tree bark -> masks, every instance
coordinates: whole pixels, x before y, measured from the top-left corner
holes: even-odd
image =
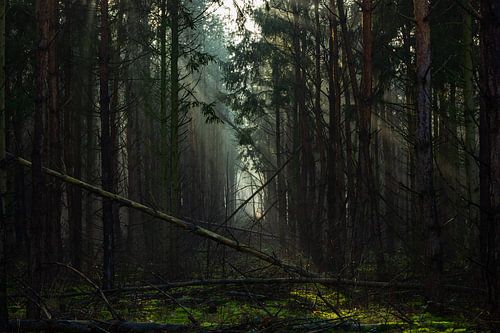
[[[326,265],[335,271],[342,269],[344,265],[345,255],[344,247],[347,246],[346,239],[347,226],[345,224],[345,181],[344,170],[345,168],[342,150],[341,129],[341,85],[342,78],[340,74],[339,61],[339,45],[338,22],[334,13],[330,13],[328,48],[329,46],[328,78],[329,110],[329,124],[328,128],[329,136],[328,163],[328,202],[327,206],[328,220],[328,225],[326,245]],[[335,7],[335,2],[331,0],[329,4],[333,12]]]
[[[464,9],[463,14],[463,40],[464,46],[463,73],[463,87],[464,109],[465,131],[465,150],[466,158],[465,163],[467,199],[471,202],[477,199],[477,192],[474,190],[477,185],[477,166],[474,157],[476,150],[475,145],[477,128],[476,123],[474,100],[474,67],[472,55],[473,53],[473,22],[472,15]],[[474,220],[474,209],[472,205],[469,205],[468,214],[469,221]],[[465,4],[469,4],[469,0],[465,0]]]
[[[76,76],[73,69],[73,63],[75,59],[73,55],[74,44],[73,43],[73,36],[76,36],[76,43],[77,47],[83,48],[81,43],[83,31],[77,31],[73,35],[73,28],[79,29],[83,26],[83,22],[74,14],[75,9],[72,4],[66,3],[65,12],[66,19],[64,27],[65,42],[64,71],[64,153],[66,170],[77,178],[81,178],[82,171],[81,164],[81,129],[82,125],[81,114],[85,107],[83,99],[82,88],[84,85],[83,76]],[[68,213],[70,256],[73,267],[81,270],[82,260],[82,193],[81,189],[69,187],[66,191],[68,207]]]
[[[59,4],[58,0],[48,0],[45,5],[48,7],[49,15],[50,34],[48,48],[48,113],[47,128],[46,154],[48,157],[48,165],[53,168],[60,169],[63,164],[63,153],[61,129],[62,121],[61,111],[59,105],[59,67],[57,54],[58,52],[57,46],[59,23]],[[46,183],[48,194],[48,205],[46,226],[47,234],[50,239],[48,248],[46,249],[48,261],[61,260],[62,252],[61,211],[62,209],[62,184],[58,181]]]
[[[481,214],[480,229],[481,255],[484,274],[489,292],[488,302],[490,307],[492,330],[496,332],[500,331],[500,266],[498,261],[500,257],[500,130],[500,60],[499,56],[500,52],[500,0],[481,0],[481,28],[480,32],[482,69],[481,78],[481,89],[480,132],[480,196]]]
[[[424,224],[424,230],[425,248],[424,252],[427,290],[427,298],[436,299],[442,269],[441,227],[437,218],[433,178],[433,159],[431,125],[431,56],[429,10],[429,3],[425,0],[414,0],[414,12],[416,23],[416,38],[417,106],[416,151],[416,162],[418,205],[418,220]]]
[[[179,113],[180,109],[179,98],[179,69],[178,65],[179,55],[179,20],[180,0],[168,0],[169,7],[171,35],[170,62],[170,118],[171,148],[170,171],[170,210],[173,215],[179,213],[181,200],[180,193],[179,170],[180,153],[179,144]]]
[[[0,174],[0,331],[8,327],[7,289],[7,274],[6,265],[7,259],[6,255],[7,245],[6,247],[7,236],[6,221],[7,217],[6,212],[5,197],[7,193],[7,170],[1,167]],[[5,23],[6,5],[5,0],[0,0],[0,161],[4,161],[6,157],[6,144],[5,89],[6,76],[5,73]]]
[[[45,227],[47,218],[47,211],[46,188],[44,176],[42,169],[43,161],[45,124],[49,108],[49,45],[51,41],[50,7],[43,1],[40,0],[35,2],[36,10],[37,32],[37,39],[35,75],[35,101],[34,126],[32,152],[32,201],[31,222],[29,228],[29,283],[34,293],[38,293],[42,289],[43,279],[41,264],[45,257],[45,242],[48,235]],[[27,315],[32,318],[39,318],[40,313],[36,303],[32,301],[28,303],[27,311]]]
[[[280,107],[280,100],[281,92],[278,88],[280,79],[280,66],[279,59],[275,58],[274,57],[272,65],[273,87],[274,90],[273,95],[273,99],[275,118],[275,131],[276,167],[277,174],[276,179],[278,215],[277,214],[278,220],[279,241],[282,249],[286,248],[287,213],[286,200],[286,195],[283,176],[278,170],[280,170],[283,162],[282,153],[282,127]]]
[[[109,23],[108,0],[100,0],[101,25],[99,55],[100,67],[99,65],[100,79],[100,97],[99,101],[101,124],[101,164],[102,172],[101,178],[103,190],[109,191],[113,191],[113,174],[111,157],[112,153],[111,123],[109,87],[110,34]],[[114,230],[113,201],[108,198],[103,198],[103,214],[102,212],[103,227],[103,289],[112,289],[114,276]]]
[[[161,0],[160,5],[160,25],[159,29],[160,47],[160,113],[159,118],[161,123],[160,128],[161,143],[160,152],[161,167],[160,196],[161,207],[168,209],[170,200],[169,197],[169,176],[168,147],[168,133],[167,96],[167,52],[166,43],[167,23],[167,0]]]

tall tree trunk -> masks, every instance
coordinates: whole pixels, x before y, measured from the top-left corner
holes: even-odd
[[[170,208],[173,215],[177,214],[180,208],[180,198],[179,167],[180,154],[179,145],[179,86],[179,70],[178,66],[179,54],[179,14],[180,0],[169,0],[169,7],[171,30],[170,68],[170,100],[171,104],[170,117],[171,149],[171,166],[170,170],[171,174],[170,195],[171,203]]]
[[[394,171],[396,168],[395,162],[396,158],[395,149],[391,140],[395,134],[391,129],[391,125],[392,120],[390,111],[387,105],[384,105],[382,111],[382,117],[384,122],[381,128],[384,172],[384,204],[385,208],[384,213],[384,222],[386,226],[385,239],[385,244],[388,256],[392,257],[395,253],[395,247],[394,243],[396,234],[394,231],[396,224],[396,217],[397,205],[396,187],[395,185],[397,181]],[[387,100],[391,103],[393,100],[389,91],[386,91]]]
[[[321,74],[322,70],[321,65],[321,45],[323,37],[321,32],[320,17],[320,4],[319,0],[314,0],[314,29],[315,33],[314,56],[315,71],[314,84],[315,88],[314,93],[314,104],[315,126],[316,137],[315,144],[315,150],[319,156],[319,176],[317,184],[312,183],[312,199],[316,205],[315,209],[311,213],[316,224],[314,234],[325,234],[324,217],[325,204],[327,196],[327,187],[328,183],[327,179],[328,167],[323,112],[321,108],[321,98],[322,78]],[[318,257],[318,261],[322,267],[324,263],[323,255],[325,251],[324,246],[326,239],[321,237],[315,248]],[[316,172],[313,162],[311,171],[315,177]]]
[[[303,205],[304,192],[302,188],[301,159],[302,152],[300,123],[301,117],[300,96],[301,84],[301,72],[300,57],[301,59],[300,45],[299,6],[296,0],[291,1],[293,16],[293,37],[292,48],[294,72],[293,95],[292,128],[292,153],[294,154],[292,163],[291,195],[289,206],[291,207],[291,214],[292,218],[291,223],[292,239],[300,241],[300,237],[303,236],[302,232],[303,212],[305,208]]]
[[[372,0],[363,0],[362,5],[362,30],[363,52],[363,66],[361,84],[361,90],[359,116],[359,146],[358,169],[358,191],[359,195],[358,208],[362,211],[358,215],[358,222],[360,225],[369,221],[369,228],[362,228],[370,231],[375,235],[374,229],[379,225],[376,221],[378,218],[378,214],[375,208],[376,202],[375,198],[376,186],[374,179],[372,160],[370,155],[372,103],[372,93],[373,71],[372,59],[373,57],[372,14]],[[362,235],[361,239],[364,243],[369,239],[368,235]],[[382,253],[384,251],[376,251]],[[376,263],[380,266],[381,263]]]
[[[144,201],[143,192],[143,177],[144,173],[142,156],[144,156],[141,143],[144,116],[149,110],[144,106],[145,102],[148,98],[146,95],[148,82],[144,80],[148,71],[145,68],[149,67],[149,57],[141,57],[141,48],[139,42],[141,39],[140,31],[149,31],[149,27],[147,22],[144,18],[142,3],[131,1],[132,8],[126,26],[133,41],[127,48],[127,60],[132,59],[138,59],[130,64],[127,68],[127,73],[131,77],[126,84],[126,97],[127,111],[126,109],[127,123],[126,131],[127,139],[127,163],[128,195],[133,200]],[[133,209],[128,209],[127,251],[131,256],[141,250],[138,241],[143,235],[139,228],[136,227],[139,223],[141,219],[141,214]]]
[[[415,138],[416,130],[416,116],[415,93],[415,84],[412,79],[415,75],[414,65],[412,59],[412,40],[411,35],[412,27],[408,23],[403,29],[404,50],[407,55],[405,62],[405,73],[408,78],[405,85],[405,110],[407,115],[406,120],[408,131],[406,141],[407,150],[406,163],[406,184],[407,188],[405,201],[406,215],[406,220],[408,221],[407,230],[410,240],[410,250],[413,250],[410,256],[415,259],[414,264],[419,259],[414,255],[417,248],[417,242],[421,229],[417,222],[415,186],[416,182],[415,178],[417,173],[415,172],[416,164],[415,158],[416,152]]]
[[[350,35],[347,23],[347,15],[344,6],[344,0],[337,0],[337,4],[339,19],[344,45],[343,51],[345,52],[345,58],[347,65],[350,82],[351,87],[354,101],[355,107],[357,111],[360,104],[360,100],[359,89],[356,76],[355,61],[351,41]]]
[[[170,154],[170,210],[171,214],[175,215],[179,214],[181,207],[181,192],[179,174],[180,151],[179,136],[180,103],[179,98],[180,87],[179,80],[179,68],[178,64],[179,58],[179,38],[180,0],[168,0],[167,4],[170,16],[171,41],[170,54],[170,141],[171,147]],[[177,271],[178,235],[178,230],[169,227],[169,252],[168,256],[170,264],[170,271]],[[217,180],[213,176],[211,180]],[[175,275],[170,276],[175,277]]]
[[[99,58],[100,64],[100,98],[99,103],[100,107],[101,129],[101,163],[102,173],[101,178],[103,189],[107,191],[113,191],[112,152],[111,124],[109,86],[109,79],[110,75],[109,71],[110,49],[110,35],[108,5],[108,0],[100,0],[101,25]],[[110,199],[103,198],[102,204],[103,208],[102,216],[103,222],[103,288],[107,289],[111,289],[113,285],[114,273],[114,232],[113,224],[114,220],[113,213],[113,203]]]
[[[96,147],[96,134],[97,130],[95,124],[96,120],[95,114],[95,110],[92,102],[86,109],[85,114],[86,118],[85,122],[86,138],[85,164],[85,175],[87,182],[94,183],[97,181],[96,162],[97,158]],[[93,266],[94,256],[94,242],[93,242],[95,230],[94,225],[95,220],[94,215],[94,197],[90,193],[86,193],[85,198],[85,223],[86,243],[86,256],[91,259],[87,261],[87,266]],[[93,73],[92,66],[88,66],[85,70],[87,79],[86,84],[86,93],[89,101],[93,101],[95,91],[94,91],[92,75]]]
[[[472,56],[473,50],[473,24],[472,15],[464,9],[463,14],[463,44],[464,49],[463,72],[463,82],[465,131],[465,150],[466,158],[465,162],[467,198],[469,202],[473,202],[474,198],[473,192],[478,183],[475,180],[477,176],[477,167],[474,158],[475,150],[475,139],[476,126],[474,100],[474,89],[473,78],[474,68]],[[469,221],[474,220],[473,205],[469,205],[468,214]],[[465,4],[469,5],[469,0],[465,0]]]
[[[328,166],[328,209],[327,207],[329,225],[327,232],[327,255],[326,262],[329,268],[339,271],[344,266],[346,239],[345,211],[344,168],[345,170],[342,150],[341,129],[341,80],[339,64],[339,36],[337,27],[338,23],[334,13],[332,12],[329,19],[329,34],[328,45],[329,49],[328,78],[329,110],[329,125],[328,129],[329,133]],[[335,5],[334,1],[330,0],[330,6],[334,12]]]
[[[120,118],[120,83],[123,79],[123,67],[126,65],[116,66],[111,78],[112,84],[111,83],[110,106],[110,116],[111,156],[110,155],[112,173],[111,182],[114,193],[120,193],[119,179],[120,159],[120,140],[119,136]],[[117,13],[114,19],[116,36],[115,46],[110,53],[111,63],[118,64],[121,62],[120,55],[125,40],[124,13],[127,3],[123,0],[118,3]],[[122,234],[119,211],[119,206],[113,203],[113,227],[114,243],[115,249],[122,249]]]
[[[281,91],[279,90],[280,80],[280,65],[279,60],[276,56],[273,59],[272,67],[273,85],[274,92],[273,93],[273,100],[275,115],[275,132],[276,130],[275,138],[276,160],[276,170],[280,170],[283,162],[282,159],[282,129],[280,109],[280,101]],[[281,249],[285,249],[286,243],[286,228],[287,224],[286,203],[286,196],[282,171],[276,177],[277,196],[278,216],[277,224],[278,222],[279,238]]]
[[[58,15],[58,0],[51,0],[44,4],[48,7],[49,13],[49,23],[51,33],[48,48],[48,91],[49,95],[48,106],[48,110],[47,131],[48,137],[45,144],[49,167],[57,170],[61,170],[63,165],[62,161],[63,155],[61,129],[62,120],[59,105],[59,69],[57,55],[58,51],[56,42],[58,38],[57,34],[59,22]],[[46,226],[47,234],[50,240],[50,244],[46,250],[47,254],[47,259],[49,262],[60,261],[62,257],[61,213],[62,205],[62,183],[59,181],[51,181],[47,183],[48,199],[48,205]]]
[[[7,237],[6,225],[5,196],[7,192],[7,170],[1,167],[0,172],[0,330],[6,329],[8,325],[7,292],[6,249],[6,243]],[[0,160],[3,161],[6,156],[6,135],[5,104],[5,84],[6,80],[5,69],[5,21],[6,7],[5,0],[0,0]]]
[[[95,89],[94,68],[96,64],[96,53],[97,28],[94,24],[97,17],[97,13],[95,5],[96,1],[80,0],[79,5],[86,9],[90,14],[85,18],[83,29],[86,33],[82,36],[82,43],[81,47],[83,59],[90,59],[90,61],[80,64],[82,85],[80,95],[81,117],[85,117],[85,152],[83,152],[85,162],[83,168],[85,172],[85,178],[87,182],[93,183],[98,182],[96,169],[97,165],[97,153],[96,140],[97,136],[96,119],[96,111],[94,107],[94,97],[96,93]],[[95,198],[89,193],[85,193],[85,202],[84,206],[85,216],[85,237],[86,239],[85,250],[86,268],[93,268],[95,262],[94,250],[95,228]]]
[[[32,202],[31,221],[29,229],[29,283],[34,293],[39,293],[42,287],[43,279],[41,264],[44,259],[45,250],[44,243],[47,236],[45,225],[47,214],[46,188],[42,169],[43,161],[45,120],[48,114],[49,104],[49,90],[48,86],[49,68],[49,46],[51,39],[50,9],[45,1],[38,0],[35,4],[36,6],[36,15],[37,27],[35,79],[35,101],[34,126],[32,152]],[[29,301],[27,309],[27,317],[35,319],[40,317],[40,311],[35,301]]]
[[[359,124],[360,93],[356,75],[355,62],[350,35],[347,23],[347,15],[344,6],[344,0],[336,0],[342,36],[343,46],[343,62],[346,66],[348,70],[344,77],[344,85],[346,105],[348,106],[349,112],[346,111],[346,169],[347,179],[348,195],[349,205],[350,235],[350,247],[349,260],[351,273],[359,263],[361,254],[361,246],[360,241],[362,228],[357,224],[359,212],[357,212],[359,199],[358,186],[356,187],[354,146],[351,135],[350,120],[354,119],[355,123]],[[349,104],[352,99],[354,108]],[[362,182],[358,178],[356,182]]]
[[[427,290],[427,298],[436,299],[440,278],[442,270],[441,227],[437,218],[433,178],[433,160],[431,126],[431,53],[430,37],[429,4],[424,0],[414,0],[414,12],[416,23],[416,39],[417,107],[416,150],[416,165],[419,221],[423,223],[426,243],[424,252]]]
[[[78,28],[83,26],[77,17],[75,23],[74,7],[69,2],[65,7],[66,17],[66,22],[64,27],[65,41],[64,74],[64,90],[65,94],[64,99],[64,151],[66,172],[77,178],[81,179],[81,116],[80,112],[84,110],[82,93],[81,95],[83,83],[79,76],[75,76],[72,64],[74,60],[73,53],[73,27]],[[70,241],[70,256],[72,266],[80,270],[82,262],[82,190],[76,187],[66,186],[66,190],[68,206],[68,217]],[[81,46],[79,37],[84,33],[80,31],[75,35],[77,38],[77,45]],[[72,83],[76,81],[76,86]]]
[[[162,206],[166,209],[169,207],[169,186],[170,188],[169,179],[168,144],[168,132],[167,97],[167,50],[166,46],[167,20],[167,0],[161,0],[160,5],[160,26],[159,30],[160,46],[160,117],[160,134],[161,138],[160,157],[161,162],[160,201]]]
[[[500,267],[499,263],[500,253],[500,114],[500,51],[500,0],[481,0],[481,30],[480,30],[482,74],[480,122],[480,199],[481,210],[480,233],[482,263],[489,293],[489,300],[492,326],[492,330],[496,332],[500,331]]]

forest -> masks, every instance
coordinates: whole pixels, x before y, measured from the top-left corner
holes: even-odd
[[[183,332],[500,332],[500,0],[0,0],[0,332],[142,333]]]

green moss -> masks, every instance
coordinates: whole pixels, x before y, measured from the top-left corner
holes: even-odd
[[[342,293],[323,286],[310,286],[303,288],[296,288],[284,295],[280,292],[279,297],[258,301],[246,298],[232,299],[221,295],[216,288],[198,287],[188,287],[174,290],[178,300],[184,307],[179,306],[166,298],[161,299],[109,298],[116,311],[127,320],[136,321],[182,324],[191,324],[190,316],[192,316],[202,328],[214,328],[242,323],[252,323],[257,326],[281,319],[313,321],[336,320],[340,317],[336,311],[341,311],[342,316],[350,318],[362,324],[366,332],[466,332],[470,331],[464,323],[456,318],[448,318],[434,315],[424,311],[422,300],[418,299],[404,303],[401,309],[412,322],[411,325],[402,321],[399,316],[393,314],[393,309],[374,302],[359,306],[352,305],[352,301]],[[96,298],[83,309],[74,310],[83,317],[103,320],[112,319],[109,311],[100,299]],[[24,304],[14,304],[9,307],[11,318],[23,318],[25,314]],[[56,299],[48,299],[49,308],[57,309],[58,303]],[[82,304],[76,300],[75,304]]]

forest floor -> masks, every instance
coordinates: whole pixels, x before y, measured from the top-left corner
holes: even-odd
[[[167,291],[132,293],[109,295],[110,304],[121,317],[129,321],[177,324],[191,326],[193,332],[207,331],[212,332],[397,332],[478,332],[477,325],[458,311],[452,311],[444,315],[431,314],[422,299],[408,292],[388,292],[346,289],[332,289],[319,285],[259,285],[245,286],[225,285],[223,286],[204,286],[177,288]],[[47,307],[57,308],[57,317],[74,319],[97,318],[104,321],[113,319],[110,314],[109,308],[98,295],[91,296],[83,295],[66,299],[62,302],[56,299],[47,302]],[[12,317],[23,317],[22,303],[11,308]],[[460,310],[460,302],[455,300],[455,310]]]

